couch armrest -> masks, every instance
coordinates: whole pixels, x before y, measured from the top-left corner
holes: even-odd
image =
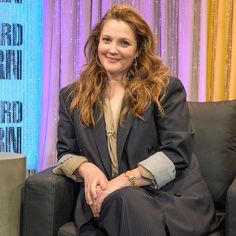
[[[236,234],[236,197],[236,177],[235,177],[227,192],[226,209],[226,235],[229,236],[235,236]]]
[[[53,174],[52,169],[54,168],[49,168],[45,170],[27,178],[25,182],[22,211],[21,234],[23,236],[57,236],[58,228],[73,218],[73,213],[75,205],[76,191],[75,187],[76,183],[69,179],[63,176]]]

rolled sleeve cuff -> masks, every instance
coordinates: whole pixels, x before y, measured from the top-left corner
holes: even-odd
[[[175,179],[176,173],[175,166],[171,160],[162,152],[158,152],[146,159],[141,162],[138,163],[139,166],[141,166],[146,169],[151,173],[155,180],[157,189],[162,187],[174,179]]]
[[[64,175],[76,181],[82,181],[82,179],[74,173],[77,168],[79,168],[80,165],[85,162],[88,161],[86,157],[82,156],[79,156],[71,154],[68,154],[64,156],[58,161],[58,166],[53,169],[53,173],[55,174],[59,174]]]
[[[139,169],[142,177],[147,179],[151,181],[153,183],[149,186],[154,188],[157,189],[157,185],[155,181],[155,179],[152,174],[152,173],[142,166],[138,164]]]

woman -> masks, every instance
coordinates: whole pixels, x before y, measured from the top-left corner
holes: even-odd
[[[75,220],[79,235],[139,236],[150,235],[198,236],[205,235],[214,230],[214,206],[206,185],[201,176],[196,159],[192,153],[193,147],[193,130],[190,123],[185,91],[179,79],[168,77],[168,69],[154,53],[155,42],[153,34],[146,22],[135,10],[128,6],[116,5],[110,9],[92,31],[85,46],[85,53],[87,57],[87,62],[77,82],[61,90],[60,95],[60,103],[58,133],[58,152],[59,166],[54,169],[54,173],[63,174],[77,181],[83,181],[83,186],[79,194],[75,211]]]

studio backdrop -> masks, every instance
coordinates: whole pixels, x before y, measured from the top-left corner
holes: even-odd
[[[27,169],[32,170],[36,169],[40,170],[56,164],[56,151],[58,112],[58,95],[61,88],[78,79],[81,68],[85,62],[83,49],[90,32],[94,26],[111,6],[115,4],[126,4],[130,5],[139,11],[147,21],[152,29],[157,39],[156,53],[161,56],[165,64],[169,66],[171,75],[178,77],[183,83],[187,93],[187,100],[192,101],[215,101],[232,99],[236,98],[236,46],[236,0],[230,0],[36,0],[0,0],[0,151],[21,152],[27,155]]]
[[[182,81],[187,92],[188,101],[209,101],[224,100],[236,98],[236,53],[236,1],[232,0],[86,0],[44,0],[43,9],[43,40],[43,93],[40,140],[40,148],[38,164],[39,170],[56,164],[56,145],[57,135],[56,131],[58,115],[58,95],[59,89],[78,79],[79,72],[85,61],[83,51],[84,45],[91,30],[109,8],[115,4],[126,4],[130,5],[139,11],[151,26],[157,38],[157,45],[156,52],[170,68],[171,74],[178,77]]]
[[[30,171],[36,169],[38,156],[39,143],[41,100],[42,74],[42,2],[31,0],[0,0],[0,152],[9,152],[24,153],[27,157],[27,167]]]

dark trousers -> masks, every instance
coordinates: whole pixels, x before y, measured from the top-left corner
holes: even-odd
[[[127,187],[122,189],[115,191],[104,200],[100,217],[92,220],[88,223],[84,225],[80,232],[79,236],[144,236],[167,236],[169,235],[162,212],[161,207],[160,210],[152,210],[157,208],[157,201],[144,189],[131,187]]]

